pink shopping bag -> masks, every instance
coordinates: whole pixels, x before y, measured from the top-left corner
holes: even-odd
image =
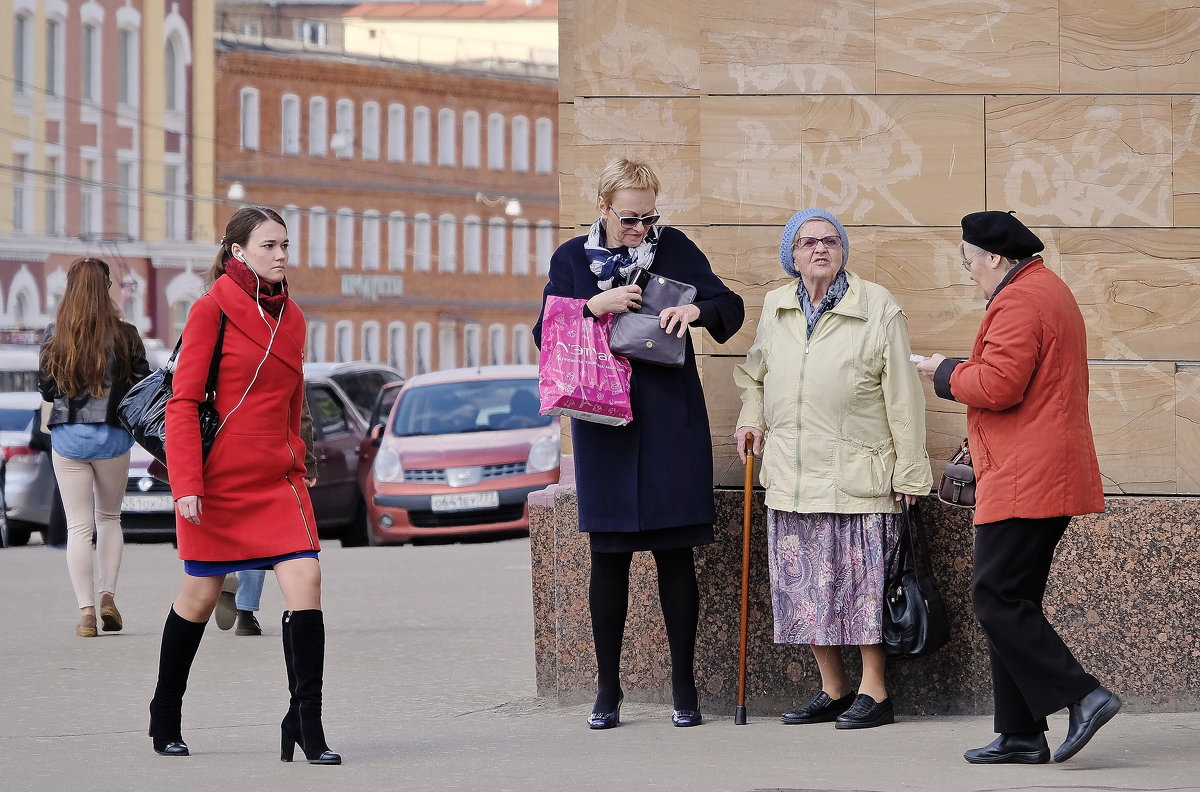
[[[550,296],[546,302],[542,325],[542,342],[539,363],[540,412],[544,415],[565,415],[583,420],[617,426],[629,423],[632,419],[630,392],[631,366],[627,359],[610,353],[608,335],[612,314],[599,321],[582,315],[585,300]]]

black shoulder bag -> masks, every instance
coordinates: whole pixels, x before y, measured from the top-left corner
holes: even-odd
[[[949,622],[929,565],[929,551],[918,508],[902,500],[902,531],[890,556],[886,574],[882,617],[883,631],[882,642],[886,655],[914,657],[930,654],[944,645],[949,639]]]
[[[117,407],[118,419],[141,446],[163,465],[166,466],[165,435],[165,416],[166,406],[173,393],[173,373],[182,342],[181,337],[172,355],[165,365],[156,370],[132,387]],[[205,387],[205,398],[199,405],[199,420],[203,455],[205,459],[215,439],[221,418],[215,406],[216,386],[227,316],[222,312],[219,331],[211,359]]]

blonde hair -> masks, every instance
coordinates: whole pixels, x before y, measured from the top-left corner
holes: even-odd
[[[612,196],[621,189],[650,189],[657,195],[660,189],[660,181],[647,163],[622,157],[609,162],[600,173],[598,181],[598,196],[605,205],[611,205]]]

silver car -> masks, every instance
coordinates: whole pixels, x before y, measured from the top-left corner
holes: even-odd
[[[0,447],[4,455],[3,478],[5,511],[8,527],[8,542],[13,545],[27,544],[33,531],[42,529],[48,524],[54,490],[54,480],[50,457],[46,452],[32,449],[29,444],[34,420],[38,418],[41,396],[36,392],[0,392]]]

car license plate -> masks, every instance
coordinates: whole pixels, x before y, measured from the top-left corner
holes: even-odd
[[[443,495],[434,495],[431,499],[431,507],[433,511],[460,511],[479,510],[497,508],[499,504],[498,491],[477,492],[459,493]]]
[[[122,511],[135,513],[146,512],[172,512],[174,508],[171,494],[133,495],[124,496],[122,504]]]

